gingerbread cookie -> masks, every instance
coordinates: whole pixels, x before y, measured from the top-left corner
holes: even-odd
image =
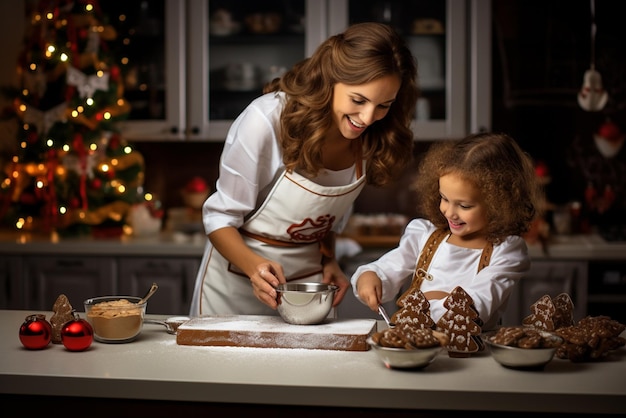
[[[473,300],[462,287],[457,286],[444,301],[444,306],[448,309],[437,323],[437,329],[446,333],[450,341],[447,346],[448,352],[451,357],[467,357],[472,353],[484,350],[484,344],[480,336],[481,332],[480,319],[477,311],[474,306]]]
[[[56,300],[52,308],[53,312],[50,321],[52,327],[51,340],[53,343],[58,344],[62,343],[61,336],[61,330],[64,324],[73,319],[74,319],[73,313],[73,309],[66,295],[60,294]]]
[[[391,320],[398,325],[409,325],[418,328],[431,328],[435,325],[434,322],[430,316],[430,304],[421,290],[417,290],[413,293],[406,295],[402,307],[392,315]]]
[[[544,295],[534,303],[531,306],[531,314],[522,320],[522,324],[525,325],[548,331],[555,331],[555,325],[553,319],[556,312],[556,308],[549,295]]]
[[[556,354],[558,358],[568,359],[574,362],[596,361],[605,357],[613,350],[626,345],[626,339],[620,336],[623,331],[626,330],[626,325],[614,320],[607,316],[587,316],[579,321],[576,325],[560,328],[555,332],[565,340],[563,344],[557,348]]]
[[[574,305],[570,296],[566,293],[562,293],[551,299],[555,307],[555,313],[553,319],[555,329],[574,325]]]

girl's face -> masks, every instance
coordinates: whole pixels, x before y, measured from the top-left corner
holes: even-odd
[[[341,135],[347,139],[356,139],[365,131],[367,127],[386,116],[391,105],[394,101],[401,84],[400,78],[394,75],[385,76],[366,84],[358,85],[349,85],[338,82],[334,87],[332,108],[333,118]]]
[[[464,242],[471,245],[472,241],[482,248],[488,223],[486,215],[486,209],[483,203],[479,192],[474,185],[466,181],[455,174],[446,174],[439,178],[439,188],[441,197],[440,204],[440,211],[447,218],[450,230],[454,238],[452,242]]]

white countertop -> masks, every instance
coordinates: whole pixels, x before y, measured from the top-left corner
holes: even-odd
[[[18,338],[19,327],[27,315],[36,312],[0,310],[0,394],[10,394],[230,403],[371,408],[482,411],[507,411],[626,414],[626,348],[617,349],[606,361],[594,363],[576,363],[556,358],[542,371],[521,371],[504,368],[494,361],[487,351],[465,358],[450,358],[445,351],[426,369],[409,371],[386,369],[373,351],[355,352],[324,350],[224,347],[178,346],[174,335],[167,334],[163,326],[146,324],[138,340],[127,344],[105,344],[94,342],[86,352],[69,352],[61,345],[50,345],[46,350],[32,351],[23,348]],[[44,312],[49,320],[51,312]]]

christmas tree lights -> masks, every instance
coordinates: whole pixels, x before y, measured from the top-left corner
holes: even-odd
[[[117,37],[115,27],[107,23],[109,18],[102,13],[97,0],[42,0],[28,3],[28,19],[23,50],[16,66],[19,83],[16,89],[6,89],[13,101],[12,114],[18,121],[17,152],[3,169],[0,186],[0,215],[2,222],[20,230],[83,232],[96,226],[121,228],[132,205],[143,202],[144,159],[123,138],[115,124],[129,115],[130,107],[123,94],[122,69],[128,57],[114,57],[110,45]]]

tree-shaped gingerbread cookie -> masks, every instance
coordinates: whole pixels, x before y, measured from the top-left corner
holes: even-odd
[[[450,341],[446,348],[450,357],[469,357],[471,353],[481,351],[484,347],[480,335],[482,330],[479,324],[481,321],[477,312],[474,306],[473,300],[462,287],[456,286],[444,302],[444,306],[448,309],[444,315],[437,321],[437,329],[446,333],[449,337]]]
[[[430,304],[424,294],[418,288],[416,290],[403,296],[400,309],[393,314],[391,318],[392,322],[398,325],[408,325],[420,329],[433,328],[435,324],[430,315]]]

